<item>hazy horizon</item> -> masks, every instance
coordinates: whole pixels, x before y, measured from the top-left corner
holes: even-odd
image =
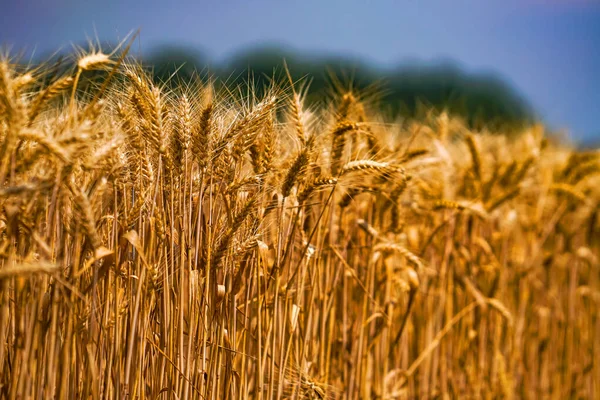
[[[556,129],[567,128],[578,141],[597,141],[600,137],[600,127],[597,106],[600,102],[600,89],[596,75],[600,67],[600,51],[596,43],[600,37],[600,2],[596,0],[522,0],[496,1],[457,0],[451,3],[441,0],[418,1],[358,0],[321,2],[314,0],[292,3],[264,0],[245,2],[231,0],[211,3],[186,0],[176,3],[108,0],[102,3],[86,4],[72,0],[26,0],[5,6],[4,24],[0,28],[0,42],[12,46],[14,52],[26,48],[41,53],[70,48],[72,43],[80,43],[88,37],[111,41],[122,39],[128,33],[139,28],[141,32],[133,50],[147,55],[155,47],[168,44],[194,48],[217,63],[240,51],[262,45],[276,45],[304,53],[347,56],[385,69],[411,61],[428,62],[451,60],[467,72],[497,74],[530,102],[546,123]]]

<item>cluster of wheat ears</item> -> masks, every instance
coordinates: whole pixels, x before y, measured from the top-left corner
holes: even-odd
[[[4,56],[0,61],[0,397],[10,399],[93,398],[256,399],[551,398],[599,398],[600,390],[600,312],[598,151],[579,152],[546,138],[542,126],[532,126],[513,136],[472,131],[443,112],[420,122],[387,123],[360,93],[342,90],[313,109],[304,105],[303,92],[296,81],[271,86],[260,99],[250,90],[215,90],[211,84],[189,84],[167,90],[123,54],[109,55],[97,50],[77,55],[73,70],[57,75],[51,65],[26,68]]]

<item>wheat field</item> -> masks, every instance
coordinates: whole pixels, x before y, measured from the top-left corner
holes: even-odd
[[[522,132],[472,132],[454,116],[435,112],[421,121],[387,120],[363,93],[338,87],[335,95],[310,108],[304,104],[305,85],[289,81],[273,83],[259,99],[250,89],[220,89],[209,83],[188,83],[166,89],[123,52],[107,54],[98,49],[77,54],[73,69],[58,74],[52,64],[27,68],[5,55],[0,63],[0,397],[4,399],[371,399],[478,398],[549,399],[600,398],[600,215],[600,159],[598,151],[579,151],[547,134],[541,124],[523,128]]]

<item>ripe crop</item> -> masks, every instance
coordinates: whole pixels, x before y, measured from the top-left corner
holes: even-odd
[[[25,70],[7,57],[0,60],[0,398],[354,399],[463,398],[598,398],[600,394],[600,226],[599,153],[577,151],[547,136],[540,124],[508,136],[499,132],[470,132],[460,121],[442,112],[422,121],[388,121],[357,92],[342,91],[318,108],[306,108],[297,83],[275,84],[259,99],[249,91],[229,91],[200,83],[165,89],[126,56],[97,51],[79,55],[72,71],[61,74],[50,65]]]

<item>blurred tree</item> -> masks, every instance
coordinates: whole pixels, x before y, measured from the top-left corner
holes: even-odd
[[[294,81],[306,78],[310,80],[308,102],[322,98],[335,84],[331,76],[339,77],[342,82],[360,91],[369,92],[368,88],[378,83],[382,88],[380,99],[392,113],[408,117],[421,117],[422,109],[433,108],[439,110],[445,109],[455,115],[462,117],[471,127],[521,125],[531,122],[535,117],[534,111],[527,101],[498,76],[491,74],[467,74],[454,64],[446,62],[433,65],[413,63],[390,70],[378,69],[356,59],[339,57],[309,57],[275,47],[250,50],[236,55],[221,65],[210,68],[210,73],[228,84],[238,84],[250,80],[259,92],[273,80],[283,83],[286,79],[282,64],[285,59]],[[197,52],[183,47],[163,47],[152,54],[147,63],[154,66],[155,78],[165,83],[172,75],[183,80],[189,79],[195,71],[206,71],[207,61]]]
[[[162,46],[155,49],[147,60],[144,60],[144,64],[153,70],[154,77],[161,82],[173,83],[173,87],[177,85],[177,82],[184,81],[188,81],[198,74],[202,74],[208,66],[208,59],[202,53],[191,47],[175,46]]]

